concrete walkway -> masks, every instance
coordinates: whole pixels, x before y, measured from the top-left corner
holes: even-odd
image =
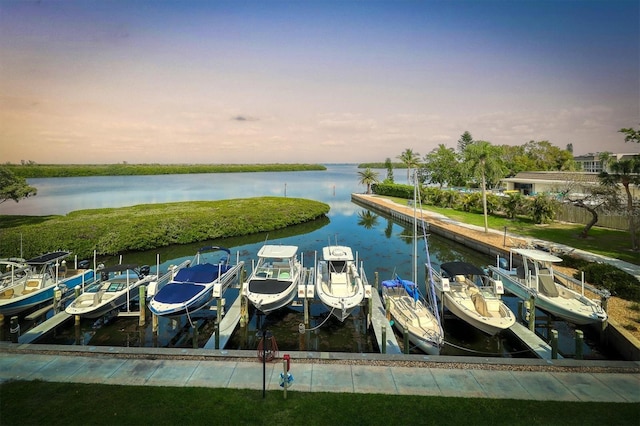
[[[552,362],[537,360],[476,359],[455,357],[455,363],[467,361],[466,368],[450,368],[453,357],[400,356],[372,354],[345,354],[343,359],[335,360],[335,354],[317,353],[316,362],[311,362],[307,353],[293,353],[290,372],[293,376],[293,383],[288,391],[356,393],[535,400],[623,402],[640,403],[640,363],[623,361],[592,361],[556,360]],[[48,345],[19,345],[3,343],[0,347],[0,383],[12,380],[41,380],[55,382],[98,383],[122,385],[231,388],[262,390],[264,366],[267,390],[281,390],[280,381],[283,365],[281,358],[264,364],[256,358],[252,360],[246,357],[257,354],[251,351],[168,350],[175,355],[183,354],[179,358],[152,359],[168,349],[162,348],[123,348],[93,347],[75,348],[78,352],[69,351],[56,353],[56,347]],[[557,371],[518,371],[512,366],[530,366],[531,370],[550,364],[560,367]],[[569,369],[578,365],[605,372],[578,372]],[[402,366],[388,362],[409,359],[413,366]],[[415,367],[425,358],[430,361],[429,366]],[[371,362],[363,365],[362,358],[371,356]],[[358,360],[358,364],[349,364],[349,359]],[[319,362],[331,358],[336,362]]]

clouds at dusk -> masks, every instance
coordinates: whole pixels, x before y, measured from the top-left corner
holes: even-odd
[[[175,163],[320,162],[384,161],[410,148],[423,155],[442,144],[453,148],[464,131],[495,144],[521,145],[532,140],[546,140],[563,149],[571,142],[576,154],[600,151],[637,152],[639,147],[625,142],[619,128],[640,126],[640,7],[637,1],[477,1],[271,1],[249,2],[54,1],[28,2],[0,0],[0,156],[3,162],[73,163],[146,162]]]

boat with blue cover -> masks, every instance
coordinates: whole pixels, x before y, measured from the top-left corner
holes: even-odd
[[[232,283],[234,278],[238,276],[245,262],[237,261],[234,265],[229,262],[231,251],[227,248],[215,246],[208,246],[200,249],[189,266],[179,269],[172,280],[158,290],[149,303],[149,308],[153,314],[160,316],[173,317],[192,314],[207,306],[213,299],[221,298],[226,290]],[[205,252],[209,257],[219,255],[217,261],[206,261]]]

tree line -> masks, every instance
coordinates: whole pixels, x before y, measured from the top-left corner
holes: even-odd
[[[590,228],[597,223],[598,211],[605,211],[622,213],[628,216],[632,250],[640,250],[635,218],[640,215],[640,200],[632,198],[629,185],[640,185],[640,155],[618,161],[608,152],[600,153],[599,158],[605,171],[599,174],[599,185],[582,185],[583,192],[587,187],[587,193],[578,198],[571,198],[571,188],[580,182],[579,164],[574,160],[572,143],[564,149],[559,148],[546,141],[531,141],[519,146],[495,145],[487,141],[474,140],[470,132],[466,131],[460,136],[455,149],[441,144],[422,157],[411,148],[407,148],[395,158],[405,165],[408,183],[434,186],[440,189],[456,187],[480,189],[486,233],[488,231],[487,215],[492,206],[488,205],[487,190],[496,187],[502,179],[514,176],[523,171],[555,171],[572,172],[564,188],[559,188],[560,200],[555,200],[543,194],[539,194],[530,201],[526,201],[521,194],[510,194],[501,203],[506,212],[529,211],[538,224],[554,218],[554,201],[565,201],[588,210],[593,218],[580,235],[585,238]],[[388,157],[385,162],[386,176],[381,182],[378,172],[368,168],[359,172],[360,183],[367,186],[367,193],[374,191],[389,191],[389,187],[382,187],[378,184],[394,185],[393,163]],[[624,128],[619,130],[625,137],[625,142],[640,143],[640,129]],[[449,198],[451,205],[456,195],[432,196],[436,199]],[[473,205],[474,200],[467,200],[467,204]],[[495,199],[489,199],[490,204],[495,204]]]

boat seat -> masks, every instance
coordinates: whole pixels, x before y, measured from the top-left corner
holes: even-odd
[[[484,298],[478,293],[476,293],[472,295],[472,300],[473,300],[476,311],[481,315],[485,317],[490,317],[491,315],[486,302]]]
[[[35,291],[38,290],[38,289],[40,285],[40,281],[36,280],[29,280],[25,286],[25,288],[22,293],[23,294],[27,294]]]
[[[14,293],[14,289],[12,288],[4,290],[0,294],[0,299],[9,299],[13,297]]]
[[[548,269],[540,269],[538,277],[539,284],[539,290],[544,294],[550,297],[558,297],[559,295],[558,290]]]

